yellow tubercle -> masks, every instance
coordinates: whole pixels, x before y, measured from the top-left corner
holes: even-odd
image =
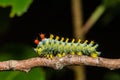
[[[84,43],[85,44],[89,41],[87,40],[85,40]]]
[[[52,34],[50,34],[50,39],[53,39],[54,35]]]
[[[55,40],[59,40],[59,35],[58,37],[57,35]]]
[[[68,42],[69,40],[69,38],[67,38],[65,42]]]
[[[64,42],[62,41],[64,41],[64,37],[62,37],[60,41]]]
[[[94,41],[91,41],[90,44],[94,44]]]
[[[99,56],[98,55],[97,53],[91,53],[91,57],[95,58]]]
[[[80,41],[82,40],[78,39],[78,43],[82,42]]]
[[[75,39],[73,37],[72,42],[73,44],[75,40]]]
[[[82,52],[78,52],[77,55],[82,55]]]

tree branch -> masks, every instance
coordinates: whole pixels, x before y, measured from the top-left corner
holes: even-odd
[[[100,57],[94,58],[87,56],[70,55],[66,55],[65,57],[60,57],[62,58],[56,57],[52,58],[54,59],[40,58],[41,57],[32,58],[24,60],[15,60],[1,61],[0,64],[0,68],[1,72],[3,70],[18,70],[27,72],[31,70],[30,69],[34,67],[43,66],[50,67],[56,69],[61,69],[65,66],[72,65],[87,65],[92,66],[103,67],[107,68],[111,70],[118,69],[120,68],[120,59],[112,59],[102,58]]]

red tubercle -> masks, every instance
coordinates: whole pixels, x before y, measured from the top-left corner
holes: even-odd
[[[34,43],[38,45],[40,41],[37,39],[36,40],[35,38]]]
[[[45,38],[45,34],[40,33],[42,34],[39,35],[42,40]]]

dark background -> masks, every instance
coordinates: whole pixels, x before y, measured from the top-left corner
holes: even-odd
[[[4,9],[9,13],[4,15],[8,16],[7,17],[8,23],[9,27],[8,28],[4,34],[0,36],[1,40],[0,41],[0,45],[4,45],[6,43],[24,43],[29,45],[32,47],[36,45],[33,43],[34,39],[40,35],[37,34],[41,33],[45,33],[48,38],[50,33],[61,36],[72,38],[75,37],[71,34],[73,34],[73,29],[72,31],[73,26],[72,22],[71,5],[70,0],[34,0],[27,12],[20,17],[9,18],[10,7]],[[90,40],[94,40],[95,42],[99,44],[99,51],[101,51],[101,57],[112,58],[120,58],[120,50],[119,48],[120,42],[119,36],[120,32],[119,28],[120,24],[119,25],[120,19],[120,17],[118,9],[113,9],[115,10],[111,11],[108,9],[95,24],[86,35],[86,39]],[[111,71],[105,68],[101,68],[95,67],[86,66],[87,80],[102,80],[104,79],[104,75],[108,72],[116,72],[120,74],[120,70],[115,70]],[[83,0],[83,12],[84,24],[91,14],[100,3],[101,5],[101,0]],[[72,80],[73,78],[73,71],[72,71],[67,68],[64,69],[66,70],[60,70],[67,73],[62,76],[60,76],[59,71],[56,71],[52,70],[54,73],[52,78],[50,78],[51,80],[55,79],[60,80]],[[108,17],[108,21],[106,18],[107,15],[111,15],[112,16],[110,20]],[[2,17],[5,18],[7,18],[6,17]]]

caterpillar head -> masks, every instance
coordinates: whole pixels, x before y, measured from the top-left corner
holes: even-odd
[[[38,47],[34,48],[34,51],[38,53],[40,56],[42,53],[42,48],[41,47]],[[37,46],[41,43],[40,42],[38,39],[35,39],[34,42]],[[45,39],[45,35],[43,34],[39,34],[39,35],[41,39],[41,40]]]

